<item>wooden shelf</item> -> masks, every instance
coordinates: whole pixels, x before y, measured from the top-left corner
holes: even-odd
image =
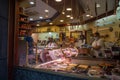
[[[31,28],[20,28],[18,29],[25,30],[31,30]]]
[[[28,15],[21,13],[23,12],[18,12],[18,17],[19,15],[18,22],[18,27],[19,25],[18,30],[19,30],[18,34],[19,38],[21,36],[22,37],[26,36],[27,29],[28,30],[32,29],[31,28],[31,24],[30,26],[29,22],[27,18],[28,18]]]
[[[18,37],[25,37],[25,35],[18,35]]]
[[[28,24],[30,22],[26,21],[19,21],[19,24]]]
[[[28,15],[21,13],[18,14],[22,17],[28,17]]]

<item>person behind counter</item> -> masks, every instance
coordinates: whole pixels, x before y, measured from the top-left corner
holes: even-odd
[[[94,41],[92,43],[92,47],[94,56],[96,57],[100,57],[104,56],[103,51],[104,47],[104,43],[102,39],[101,40],[100,35],[97,31],[95,34],[94,32]]]
[[[54,39],[53,38],[49,38],[47,43],[46,47],[51,48],[57,48],[58,47]]]
[[[28,43],[28,55],[29,63],[31,64],[33,61],[32,60],[34,56],[34,54],[33,49],[36,44],[35,43],[32,37],[31,38],[32,32],[32,30],[28,30],[27,33],[27,34],[25,38],[25,39]]]
[[[84,35],[82,34],[84,33],[81,33],[80,38],[76,40],[75,45],[77,48],[81,48],[84,47],[85,43],[86,43],[86,39]]]

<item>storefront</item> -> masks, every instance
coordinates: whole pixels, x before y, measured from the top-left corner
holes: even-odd
[[[119,25],[119,21],[116,17],[116,15],[110,16],[104,16],[103,18],[99,18],[100,15],[97,16],[97,18],[96,22],[91,20],[91,22],[87,23],[87,20],[81,24],[81,22],[74,23],[70,24],[61,24],[62,20],[58,19],[60,20],[60,25],[51,25],[52,19],[48,18],[47,17],[50,16],[48,12],[45,12],[47,19],[43,20],[41,20],[42,18],[34,20],[35,18],[36,17],[31,18],[30,14],[28,15],[26,14],[30,12],[32,16],[33,14],[34,13],[28,11],[31,10],[29,9],[36,10],[32,12],[34,12],[37,10],[32,8],[35,6],[38,6],[38,2],[40,2],[45,5],[50,3],[50,2],[39,0],[35,0],[36,2],[32,6],[32,7],[26,2],[30,2],[28,0],[24,1],[20,0],[15,2],[15,8],[14,10],[14,5],[12,6],[11,4],[10,13],[10,18],[14,20],[10,20],[9,40],[9,60],[8,58],[9,67],[8,74],[14,75],[13,79],[16,80],[57,80],[55,79],[64,80],[107,80],[112,78],[113,77],[118,78],[120,77],[119,72],[119,68],[120,46],[119,42],[120,34]],[[97,31],[100,33],[100,37],[105,40],[105,46],[103,50],[104,54],[101,54],[97,56],[93,53],[90,39],[94,36],[91,34]],[[27,42],[28,32],[32,30],[32,37],[34,44],[34,46],[30,48],[29,43],[29,39]],[[108,13],[104,12],[107,14],[113,14],[112,10],[108,10]],[[11,18],[13,13],[15,9],[15,17]],[[43,25],[46,20],[47,20],[47,25]],[[50,7],[50,9],[57,14],[57,13],[53,8],[53,11]],[[110,6],[109,1],[108,1],[107,5]],[[29,49],[33,49],[30,53]],[[112,19],[113,17],[115,21],[110,20]],[[13,73],[11,74],[11,71],[13,71]],[[43,7],[41,6],[39,5],[39,7]],[[50,1],[53,2],[55,1]],[[100,26],[98,27],[95,26]]]

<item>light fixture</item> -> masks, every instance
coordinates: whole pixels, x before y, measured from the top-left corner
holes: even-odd
[[[29,4],[34,5],[32,4],[36,4],[32,1],[30,1]]]
[[[70,18],[71,19],[73,19],[72,15]]]
[[[92,14],[90,17],[93,18]]]
[[[70,17],[70,15],[66,15],[66,17]]]
[[[65,0],[63,2],[63,7],[62,14],[65,14]]]
[[[87,13],[86,17],[90,17],[89,13],[88,15]]]
[[[41,16],[38,18],[43,19],[43,17]]]
[[[97,3],[96,6],[97,8],[101,7],[100,4]]]
[[[50,11],[46,9],[45,12],[48,13]]]
[[[49,36],[50,35],[53,33],[49,32]]]
[[[63,0],[54,0],[57,2],[61,2]]]
[[[48,18],[48,15],[45,15],[46,18]]]
[[[65,14],[64,10],[62,13],[63,14]]]
[[[71,11],[73,9],[71,8],[66,8],[67,11]]]
[[[31,21],[34,19],[32,18],[28,19]]]
[[[51,23],[53,22],[49,23],[51,25],[54,23]]]
[[[36,26],[40,26],[40,24],[36,24]]]
[[[64,22],[64,20],[60,20],[60,22]]]

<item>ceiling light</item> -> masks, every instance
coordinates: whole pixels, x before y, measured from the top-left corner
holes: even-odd
[[[66,17],[70,17],[70,15],[66,15]]]
[[[36,24],[36,26],[40,26],[40,24]]]
[[[54,0],[57,2],[61,2],[63,0]]]
[[[51,25],[54,23],[49,23]]]
[[[101,7],[100,4],[97,3],[96,6],[97,8]]]
[[[49,32],[50,35],[53,33]]]
[[[64,22],[64,20],[60,20],[60,22]]]
[[[65,14],[64,10],[62,13],[63,14]]]
[[[90,17],[89,13],[88,15],[87,13],[86,17]]]
[[[28,19],[31,21],[34,19],[32,18]]]
[[[73,19],[72,15],[70,18],[71,19]]]
[[[48,15],[45,15],[46,18],[48,18]]]
[[[93,18],[92,14],[90,17]]]
[[[32,5],[35,4],[35,3],[31,1],[32,2],[28,2]]]
[[[46,9],[45,12],[49,12],[50,11]]]
[[[41,16],[38,18],[43,19],[43,17]]]
[[[67,11],[71,11],[73,9],[71,8],[66,8]]]

